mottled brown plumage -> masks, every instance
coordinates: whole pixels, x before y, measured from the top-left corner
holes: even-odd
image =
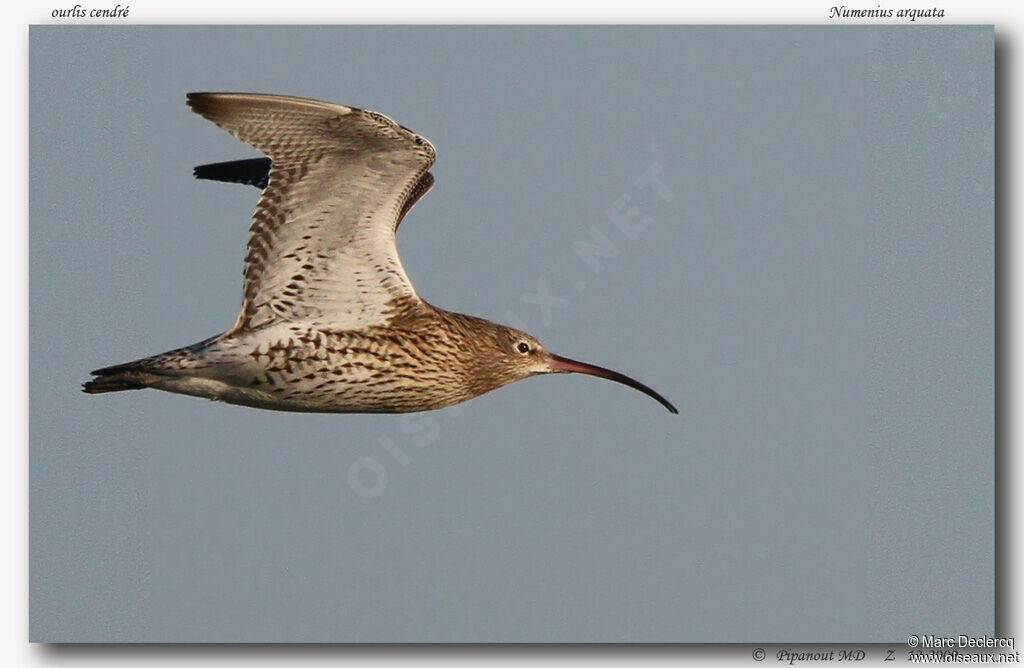
[[[432,186],[433,147],[426,140],[378,113],[311,100],[271,95],[196,92],[187,98],[192,109],[268,155],[270,173],[262,176],[260,160],[202,166],[195,171],[198,177],[265,185],[254,215],[246,255],[243,306],[234,326],[215,338],[159,355],[95,371],[83,389],[90,393],[152,388],[260,408],[295,411],[399,413],[443,408],[536,374],[578,372],[606,378],[644,391],[675,413],[675,408],[652,389],[616,372],[554,355],[528,334],[489,321],[436,308],[418,297],[402,268],[394,242],[395,229],[410,209]]]

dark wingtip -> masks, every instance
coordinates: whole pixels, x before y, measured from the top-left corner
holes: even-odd
[[[262,190],[268,185],[270,172],[272,165],[271,159],[265,157],[206,164],[194,167],[193,176],[198,179],[252,185]]]
[[[218,102],[217,94],[204,92],[191,92],[186,94],[186,103],[189,108],[196,113],[204,117],[209,118],[217,113],[222,104]]]

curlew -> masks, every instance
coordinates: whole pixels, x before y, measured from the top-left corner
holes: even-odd
[[[266,94],[190,93],[186,100],[192,110],[264,153],[268,157],[196,167],[196,177],[253,184],[262,190],[252,221],[245,262],[242,309],[231,329],[205,341],[150,357],[93,371],[82,390],[92,394],[150,388],[264,409],[315,412],[401,413],[444,408],[536,374],[583,373],[622,383],[653,397],[674,414],[677,409],[656,391],[618,372],[555,355],[529,334],[476,317],[446,311],[425,302],[416,293],[401,264],[394,240],[397,227],[415,203],[431,188],[435,150],[427,140],[379,113],[314,100]]]

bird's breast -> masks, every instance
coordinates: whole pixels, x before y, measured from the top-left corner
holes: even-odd
[[[249,342],[246,387],[264,408],[269,401],[284,410],[308,410],[334,412],[398,412],[428,410],[453,404],[471,397],[465,373],[458,361],[457,351],[448,350],[442,338],[426,333],[403,331],[332,331],[314,328],[290,328],[286,331]]]

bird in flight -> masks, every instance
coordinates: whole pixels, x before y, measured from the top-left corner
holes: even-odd
[[[315,100],[267,94],[191,93],[186,97],[189,107],[268,157],[196,167],[199,178],[253,184],[262,190],[251,224],[244,269],[244,291],[241,311],[231,329],[205,341],[150,357],[93,371],[82,390],[92,394],[150,388],[264,409],[333,413],[402,413],[444,408],[536,374],[581,373],[616,381],[645,393],[675,414],[677,409],[656,391],[621,373],[550,353],[535,337],[516,329],[432,306],[417,295],[400,262],[395,242],[396,229],[410,209],[432,187],[435,150],[427,140],[381,114]]]

